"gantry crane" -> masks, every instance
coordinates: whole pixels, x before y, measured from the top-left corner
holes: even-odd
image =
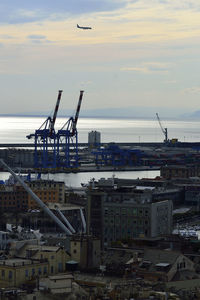
[[[53,117],[49,116],[45,121],[40,127],[39,129],[35,130],[35,133],[27,136],[28,139],[34,138],[34,145],[35,149],[34,156],[34,164],[35,168],[55,168],[57,163],[56,162],[57,157],[56,156],[56,134],[54,126],[55,126],[56,119],[59,106],[62,94],[62,90],[59,90],[55,108],[54,111]]]
[[[77,126],[78,119],[82,101],[84,91],[82,90],[81,90],[75,115],[74,117],[70,117],[68,121],[64,124],[60,130],[58,130],[57,135],[57,167],[61,168],[72,169],[76,169],[78,166],[78,134],[76,126]]]
[[[156,116],[160,126],[162,133],[163,131],[164,137],[164,143],[168,143],[169,142],[168,137],[168,133],[167,128],[163,128],[163,127],[160,120],[158,113],[156,113]]]

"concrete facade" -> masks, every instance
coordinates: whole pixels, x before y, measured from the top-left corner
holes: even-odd
[[[100,145],[101,141],[101,136],[100,132],[96,131],[92,131],[88,133],[88,142],[89,146],[91,146]]]
[[[148,237],[146,238],[155,237],[164,234],[170,234],[172,231],[172,216],[173,204],[171,200],[152,201],[148,193],[140,194],[131,193],[130,188],[117,189],[113,187],[108,189],[100,187],[101,189],[96,188],[94,189],[88,189],[87,196],[88,194],[87,203],[87,219],[89,232],[95,236],[101,239],[102,246],[110,246],[112,242],[119,240],[136,238],[141,237]]]

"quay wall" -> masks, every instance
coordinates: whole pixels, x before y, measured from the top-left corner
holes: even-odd
[[[162,142],[130,142],[116,143],[112,142],[110,143],[101,143],[100,146],[105,146],[113,143],[119,146],[133,146],[148,147],[164,147],[162,146],[177,147],[186,148],[200,147],[200,142],[181,142],[165,144]],[[34,148],[34,143],[0,143],[0,148]],[[80,148],[84,147],[88,147],[88,143],[78,143],[78,147]],[[42,147],[42,143],[41,145],[37,145]]]

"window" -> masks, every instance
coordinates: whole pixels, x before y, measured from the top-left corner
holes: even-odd
[[[8,275],[9,279],[12,279],[12,271],[9,271],[9,277]]]
[[[2,270],[1,273],[2,278],[5,277],[5,270]]]
[[[137,208],[133,208],[133,214],[134,216],[137,215]]]
[[[74,254],[77,253],[76,249],[74,249],[73,252]]]
[[[38,275],[41,275],[42,273],[42,271],[40,267],[39,267],[38,271]]]
[[[44,267],[43,272],[43,274],[47,274],[47,267]]]
[[[54,256],[51,256],[51,259],[54,259]]]
[[[25,277],[28,277],[29,273],[27,269],[25,271]]]
[[[62,272],[63,271],[63,267],[62,262],[59,262],[58,265],[58,272]]]
[[[32,277],[35,273],[35,269],[33,267],[32,272]]]
[[[51,267],[51,273],[55,272],[54,271],[54,269],[52,265]]]
[[[120,212],[124,215],[125,215],[127,211],[126,208],[122,208],[122,212]]]

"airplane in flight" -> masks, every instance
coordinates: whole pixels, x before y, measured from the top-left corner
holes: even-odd
[[[79,26],[77,23],[77,28],[85,30],[89,29],[93,29],[90,27]]]

